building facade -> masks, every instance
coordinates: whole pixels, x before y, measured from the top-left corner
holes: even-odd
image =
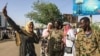
[[[77,26],[78,20],[78,16],[74,16],[71,14],[63,14],[63,18],[67,20],[64,21],[66,21],[76,26]]]
[[[4,38],[4,35],[8,32],[4,31],[7,29],[7,22],[5,18],[2,13],[1,11],[0,14],[0,40]]]
[[[5,18],[2,13],[1,11],[0,14],[0,28],[6,28],[7,26],[7,21],[3,18]]]

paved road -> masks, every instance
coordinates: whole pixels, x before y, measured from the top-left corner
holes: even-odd
[[[16,46],[15,41],[7,41],[5,42],[1,42],[0,45],[0,56],[19,56],[19,48],[20,47]],[[35,44],[37,56],[40,56],[40,44]]]

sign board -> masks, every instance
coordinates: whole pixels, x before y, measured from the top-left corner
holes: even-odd
[[[76,15],[96,15],[100,14],[100,0],[74,0],[73,5],[73,14]]]

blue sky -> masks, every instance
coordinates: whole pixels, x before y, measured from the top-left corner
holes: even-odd
[[[29,21],[29,18],[26,18],[25,15],[26,14],[31,11],[32,11],[32,8],[31,7],[33,2],[38,0],[0,0],[0,11],[2,11],[2,8],[6,5],[4,4],[8,3],[7,10],[8,10],[8,14],[17,24],[22,26],[25,25],[26,22]],[[58,7],[58,8],[63,15],[63,13],[72,14],[73,12],[73,0],[41,0],[39,1],[44,1],[51,2],[57,5]],[[100,15],[96,15],[94,16],[93,17],[93,21],[100,22],[99,17],[100,19]],[[81,18],[81,17],[82,16],[78,17]]]

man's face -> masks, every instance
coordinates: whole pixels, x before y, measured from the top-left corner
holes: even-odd
[[[63,25],[63,27],[64,29],[66,25]]]
[[[81,20],[80,22],[80,26],[81,28],[85,28],[86,26],[86,22],[85,24],[84,20]]]
[[[32,22],[28,25],[28,27],[30,32],[34,32],[33,31],[34,26]]]
[[[66,27],[66,25],[63,25],[64,30]]]
[[[56,21],[54,25],[55,27],[56,29],[58,27],[58,23]]]

